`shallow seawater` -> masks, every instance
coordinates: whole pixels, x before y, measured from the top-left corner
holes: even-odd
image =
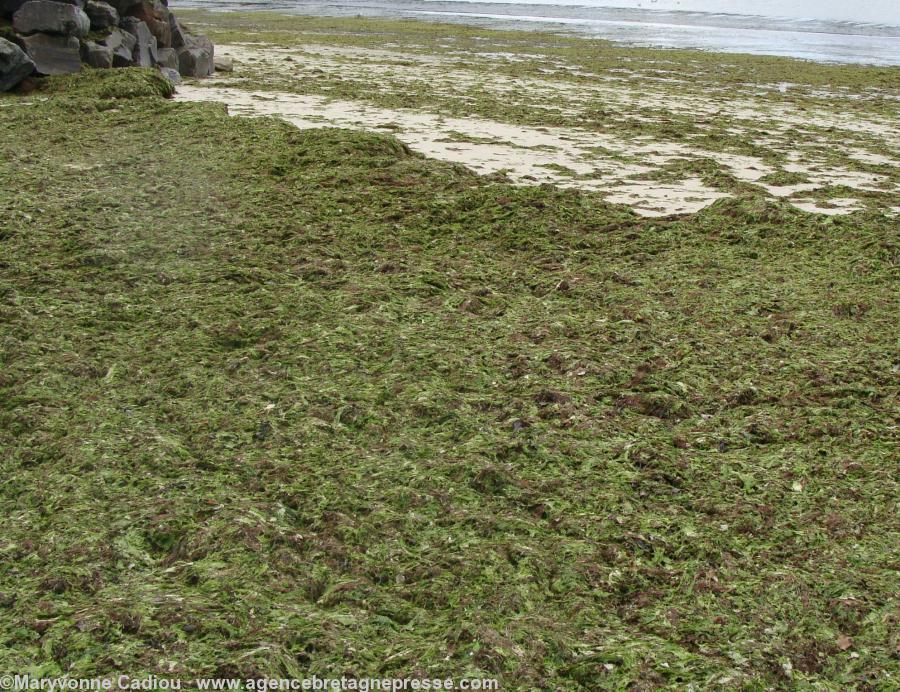
[[[497,28],[524,28],[559,30],[636,45],[787,56],[826,62],[900,65],[900,11],[885,3],[885,11],[879,11],[879,0],[875,0],[858,9],[821,2],[757,2],[752,5],[760,14],[749,15],[715,10],[732,5],[716,0],[698,0],[679,2],[582,1],[576,4],[541,2],[502,2],[422,0],[334,2],[295,0],[175,0],[172,7],[194,7],[225,10],[275,10],[290,13],[331,16],[364,16],[398,18],[412,18],[472,24]]]

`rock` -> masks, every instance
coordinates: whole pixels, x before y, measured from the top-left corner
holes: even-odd
[[[121,17],[126,16],[131,8],[137,4],[141,0],[104,0],[116,9]]]
[[[184,37],[185,43],[185,47],[194,48],[199,48],[207,51],[212,59],[214,56],[214,46],[210,39],[203,35],[193,36],[195,35],[185,34]]]
[[[177,70],[179,65],[177,53],[174,48],[158,48],[157,53],[157,58],[159,66]]]
[[[19,84],[35,70],[35,64],[26,53],[16,45],[0,37],[0,92],[8,91]]]
[[[85,36],[90,29],[90,21],[84,11],[74,5],[48,0],[30,0],[19,8],[13,16],[13,29],[22,34],[29,34],[40,32],[80,37]]]
[[[197,77],[209,76],[214,70],[214,48],[212,42],[204,36],[192,36],[183,32],[179,38],[183,43],[182,47],[178,49],[179,65],[179,70],[182,76]]]
[[[0,0],[0,17],[11,17],[27,0]]]
[[[222,56],[214,57],[214,67],[215,71],[222,72],[232,72],[234,68],[233,67],[233,60],[229,57]]]
[[[34,34],[34,35],[22,37],[21,41],[25,51],[33,62],[38,73],[44,75],[55,75],[72,73],[81,71],[80,48],[79,40],[73,36],[58,36],[47,34]]]
[[[11,18],[14,13],[24,4],[30,0],[0,0],[0,17],[6,17]],[[60,2],[73,5],[80,7],[84,6],[84,0],[57,0]]]
[[[134,51],[138,40],[132,35],[120,29],[116,28],[100,43],[111,50],[113,67],[127,67],[133,64]]]
[[[156,38],[150,32],[145,22],[139,20],[133,17],[126,17],[119,22],[121,28],[132,35],[136,38],[136,44],[134,48],[133,59],[134,64],[141,67],[150,67],[157,64],[158,59]]]
[[[184,47],[178,50],[179,66],[179,71],[182,76],[189,77],[206,77],[213,73],[213,58],[207,51],[201,48],[192,48]]]
[[[172,35],[168,8],[158,0],[139,0],[126,11],[127,16],[134,17],[144,22],[157,41],[159,47],[172,47]]]
[[[167,67],[160,67],[160,72],[164,78],[174,85],[180,85],[182,81],[180,73],[175,69]]]
[[[179,63],[179,71],[182,76],[195,77],[205,77],[213,73],[214,67],[214,47],[211,41],[205,36],[193,36],[185,32],[172,16],[173,35],[172,33],[173,47],[177,48]]]
[[[169,19],[171,40],[171,47],[178,49],[186,45],[185,37],[189,35],[181,26],[173,14],[170,13],[168,19]]]
[[[81,55],[83,62],[94,68],[111,68],[113,65],[113,52],[109,47],[88,41],[83,44],[81,48]]]
[[[93,0],[89,0],[85,5],[84,11],[90,19],[90,29],[97,31],[117,26],[120,20],[119,14],[116,9],[107,3]]]
[[[157,45],[163,47],[171,47],[171,30],[168,21],[162,20],[156,20],[149,16],[145,21],[151,33],[157,41]]]

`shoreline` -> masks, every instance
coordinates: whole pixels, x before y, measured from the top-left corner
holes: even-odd
[[[226,4],[210,7],[207,3],[189,1],[172,5],[180,8],[212,12],[273,12],[288,16],[347,18],[359,17],[392,21],[423,21],[492,30],[527,31],[609,42],[624,48],[646,48],[676,50],[696,50],[708,53],[738,54],[799,59],[816,63],[900,67],[900,26],[782,19],[736,15],[729,15],[713,23],[697,24],[630,20],[628,9],[617,19],[578,18],[481,12],[457,12],[437,10],[363,6],[342,10],[337,7],[259,6],[251,9],[241,4],[231,7]],[[746,26],[747,20],[754,20],[758,26]],[[535,11],[548,6],[530,5]],[[673,11],[662,16],[681,14]],[[861,29],[868,26],[868,33]]]
[[[590,191],[651,217],[693,213],[724,197],[759,193],[811,212],[839,215],[869,206],[897,215],[898,169],[900,90],[866,85],[864,77],[900,75],[900,68],[818,66],[797,60],[741,56],[746,72],[762,77],[754,84],[715,75],[721,61],[737,58],[700,52],[640,49],[553,34],[465,29],[462,45],[457,42],[457,25],[358,19],[309,18],[273,13],[197,13],[181,9],[189,22],[194,16],[218,42],[220,54],[233,58],[236,70],[180,89],[177,99],[224,102],[235,115],[276,115],[301,128],[331,126],[389,132],[421,154],[464,165],[482,175],[501,175],[520,185],[550,184]],[[840,74],[856,89],[805,83],[830,73]]]

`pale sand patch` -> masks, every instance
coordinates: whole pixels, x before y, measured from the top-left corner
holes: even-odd
[[[816,183],[799,183],[799,184],[779,186],[775,185],[761,185],[771,196],[782,198],[787,198],[797,194],[810,192],[822,186]]]
[[[674,115],[691,116],[699,130],[710,130],[708,118],[727,118],[731,135],[760,144],[791,161],[783,170],[803,174],[809,182],[785,186],[766,185],[758,181],[776,170],[759,157],[706,150],[684,138],[675,142],[626,130],[620,135],[575,128],[521,126],[478,117],[454,118],[417,110],[377,108],[366,103],[276,91],[250,91],[250,83],[235,74],[227,77],[228,88],[219,87],[216,79],[179,88],[179,99],[225,102],[233,115],[275,115],[303,128],[334,126],[383,132],[387,124],[392,134],[423,154],[467,166],[480,174],[505,173],[515,184],[550,184],[596,191],[610,201],[631,205],[637,212],[649,216],[690,213],[729,195],[703,184],[696,176],[665,182],[633,179],[678,161],[702,158],[712,159],[737,180],[759,186],[773,196],[786,198],[836,184],[863,190],[887,190],[887,177],[827,165],[820,154],[799,145],[817,141],[816,132],[797,137],[807,127],[827,127],[844,131],[846,160],[873,163],[875,155],[853,144],[858,133],[877,134],[886,144],[900,142],[895,124],[891,120],[875,121],[844,113],[808,108],[802,111],[790,102],[773,102],[772,89],[749,89],[739,98],[716,93],[662,92],[632,70],[612,70],[603,75],[591,75],[548,60],[548,79],[504,75],[484,67],[517,60],[502,53],[458,53],[436,55],[377,49],[308,45],[290,49],[246,44],[216,48],[239,64],[259,66],[281,78],[298,82],[318,75],[371,82],[373,90],[385,93],[425,83],[430,91],[467,102],[467,88],[538,111],[551,108],[567,116],[580,116],[600,106],[616,119],[650,123],[665,122]],[[797,206],[822,213],[836,212],[800,199]],[[855,205],[837,204],[838,213],[849,213]],[[481,65],[474,73],[463,68],[467,65]],[[591,79],[571,81],[574,74]],[[765,127],[766,137],[757,136]]]
[[[831,216],[846,214],[856,210],[860,208],[858,200],[849,198],[833,198],[828,200],[828,206],[825,206],[812,200],[795,200],[791,203],[796,207],[808,212],[823,214]]]
[[[630,176],[647,172],[653,168],[626,164],[589,153],[598,146],[620,149],[622,144],[610,136],[573,129],[528,127],[477,118],[449,118],[406,109],[384,109],[352,101],[333,101],[323,97],[279,92],[251,92],[240,89],[199,86],[181,86],[176,97],[182,100],[224,102],[233,115],[278,116],[302,129],[330,126],[382,132],[388,127],[392,134],[415,150],[427,156],[462,164],[481,174],[504,173],[516,184],[531,185],[546,183],[595,191],[607,199],[631,204],[638,213],[649,216],[692,213],[728,195],[704,185],[698,179],[662,184],[651,181],[625,182]],[[476,139],[497,139],[504,143],[452,141],[454,132]],[[654,148],[645,146],[636,151]],[[569,173],[551,167],[566,169]]]
[[[493,72],[488,79],[457,68],[461,61],[489,66],[499,59],[512,63],[518,61],[502,53],[455,53],[438,55],[374,49],[309,45],[292,48],[258,48],[258,44],[224,45],[222,51],[237,60],[283,66],[285,57],[297,56],[307,67],[370,81],[375,85],[386,76],[404,83],[420,82],[425,78],[440,91],[441,85],[470,86],[477,84],[487,92],[498,96],[514,92],[520,98],[533,96],[532,102],[549,98],[558,104],[563,94],[568,105],[581,106],[602,103],[604,107],[626,106],[632,111],[640,109],[663,109],[675,114],[691,117],[725,115],[748,126],[773,128],[782,132],[793,132],[799,127],[844,130],[848,132],[879,136],[892,148],[900,148],[900,130],[890,118],[875,119],[824,108],[801,107],[789,102],[773,102],[770,85],[746,85],[747,91],[742,98],[724,97],[711,88],[701,95],[684,92],[674,96],[668,91],[648,88],[654,81],[667,85],[680,81],[673,78],[651,77],[626,69],[609,70],[604,74],[587,73],[563,62],[552,63],[553,68],[544,71],[562,79],[514,78]],[[836,103],[849,97],[840,91],[812,90],[812,94]],[[570,77],[586,77],[591,81],[567,82]],[[651,120],[631,111],[629,118]],[[631,85],[633,77],[641,81]]]
[[[858,150],[849,149],[848,156],[863,163],[874,165],[887,165],[895,167],[900,167],[900,160],[883,155],[864,150]]]
[[[631,205],[637,213],[646,216],[662,216],[674,213],[692,213],[700,210],[715,200],[729,197],[727,193],[713,191],[696,178],[688,178],[676,184],[656,183],[652,185],[642,184],[618,185],[615,193],[603,196],[609,202]]]

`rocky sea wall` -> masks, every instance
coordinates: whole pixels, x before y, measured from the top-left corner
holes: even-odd
[[[67,74],[80,71],[85,65],[92,68],[155,67],[169,80],[178,83],[182,77],[206,77],[215,70],[214,46],[206,36],[189,34],[166,5],[166,0],[0,0],[0,92],[20,87],[32,76]]]

